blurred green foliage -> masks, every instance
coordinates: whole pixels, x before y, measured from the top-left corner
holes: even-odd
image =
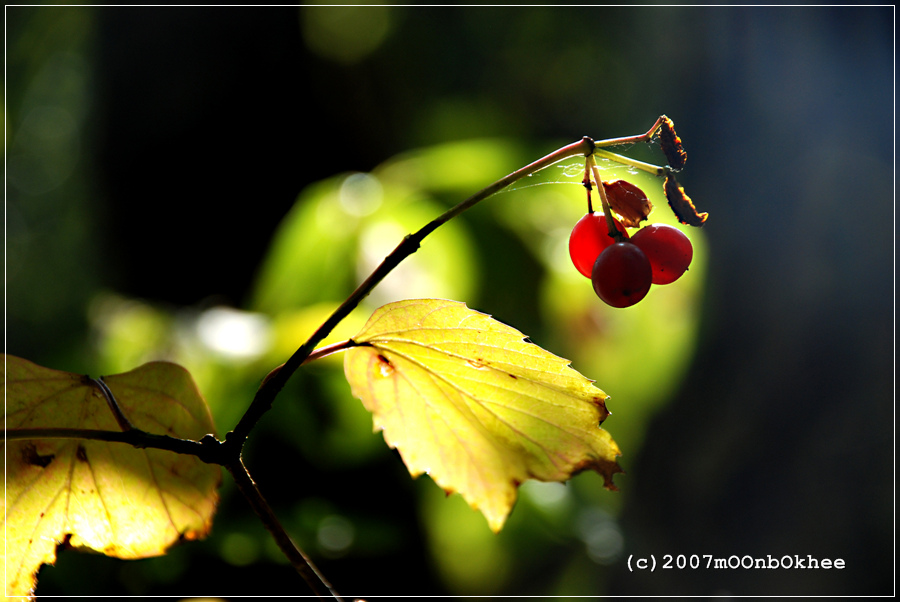
[[[88,171],[93,158],[87,151],[92,134],[90,126],[94,89],[90,50],[95,28],[91,12],[75,9],[29,11],[24,18],[7,20],[6,147],[6,245],[7,318],[9,330],[30,332],[32,336],[15,338],[22,351],[62,358],[82,346],[85,322],[84,305],[100,283],[98,249],[91,239],[99,234],[98,221],[91,211],[94,188]],[[75,252],[59,253],[59,248],[79,249]]]

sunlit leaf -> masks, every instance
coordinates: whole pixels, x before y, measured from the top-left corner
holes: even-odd
[[[197,539],[208,534],[217,500],[220,472],[217,466],[206,464],[192,456],[154,449],[136,449],[122,443],[79,439],[12,439],[16,429],[76,428],[121,431],[100,389],[88,377],[41,367],[17,357],[5,356],[4,383],[6,399],[5,428],[11,440],[4,440],[6,467],[3,525],[6,538],[5,558],[6,574],[5,592],[9,595],[30,595],[35,585],[36,574],[41,565],[54,563],[58,544],[93,550],[119,558],[130,559],[161,555],[176,541]],[[152,433],[196,440],[214,431],[211,416],[189,373],[173,363],[153,362],[129,372],[104,378],[127,419],[137,428]]]
[[[361,345],[346,352],[345,372],[354,393],[373,414],[375,430],[381,429],[388,445],[397,449],[413,477],[426,473],[448,493],[459,492],[473,508],[481,510],[493,531],[500,531],[516,500],[518,485],[530,478],[545,481],[566,481],[578,472],[591,469],[601,474],[607,487],[613,490],[612,476],[621,471],[615,460],[620,450],[600,424],[607,416],[606,395],[564,360],[527,341],[522,333],[458,302],[430,299],[395,302],[378,309],[354,340]]]

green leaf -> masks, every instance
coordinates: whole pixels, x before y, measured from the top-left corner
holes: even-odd
[[[500,531],[515,502],[518,485],[530,478],[545,481],[565,481],[582,470],[593,469],[603,476],[606,488],[615,489],[611,477],[621,470],[615,460],[620,451],[611,436],[598,426],[609,414],[605,406],[606,394],[569,366],[569,362],[525,341],[522,333],[460,303],[446,300],[427,299],[400,301],[377,309],[354,341],[360,345],[346,352],[345,372],[353,393],[373,415],[375,431],[382,430],[387,445],[398,450],[413,478],[425,472],[449,494],[458,491],[469,504],[483,513],[493,531]]]
[[[120,558],[130,559],[161,555],[176,541],[197,539],[208,534],[217,501],[220,470],[192,456],[154,449],[136,449],[121,443],[79,439],[18,439],[4,440],[6,467],[3,525],[5,535],[6,595],[31,595],[41,565],[55,562],[57,545],[63,543]],[[121,430],[98,386],[88,377],[41,367],[14,356],[4,356],[5,430],[10,438],[17,429],[78,429]],[[129,372],[104,378],[122,411],[135,427],[151,433],[197,440],[214,430],[211,416],[189,373],[175,364],[154,361]]]
[[[358,284],[358,277],[368,275],[403,238],[443,212],[446,207],[431,196],[428,190],[409,186],[405,182],[414,177],[401,165],[395,165],[390,177],[380,177],[380,168],[371,173],[346,174],[316,183],[302,191],[294,206],[281,222],[262,263],[251,296],[251,308],[275,316],[320,302],[341,302],[349,291]],[[372,292],[373,307],[392,300],[414,296],[413,290],[437,291],[442,296],[466,296],[478,277],[478,267],[472,258],[474,248],[463,221],[454,219],[429,237],[427,242],[430,252],[409,257],[388,280]]]

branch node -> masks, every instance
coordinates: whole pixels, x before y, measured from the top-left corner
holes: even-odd
[[[585,136],[582,138],[582,142],[586,147],[584,154],[585,157],[592,155],[596,147],[594,140],[590,136]]]

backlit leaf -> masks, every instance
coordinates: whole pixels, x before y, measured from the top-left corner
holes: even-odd
[[[40,565],[54,563],[58,544],[94,550],[110,556],[131,559],[162,555],[175,541],[201,538],[208,533],[217,501],[220,470],[193,457],[158,449],[136,449],[123,443],[78,439],[4,439],[6,470],[3,522],[5,536],[6,595],[31,595]],[[121,431],[99,388],[88,377],[41,367],[17,357],[5,356],[4,385],[6,398],[5,427],[10,438],[17,429],[77,428]],[[136,427],[151,433],[195,440],[214,430],[211,416],[189,373],[175,364],[154,361],[129,372],[104,378],[127,418]]]
[[[654,207],[645,193],[633,183],[620,179],[610,181],[604,181],[603,184],[610,207],[620,218],[623,225],[630,228],[640,227],[640,223],[646,220]]]
[[[493,531],[500,531],[515,502],[518,485],[530,478],[545,481],[564,481],[589,468],[601,474],[608,489],[615,489],[611,477],[621,470],[616,462],[619,451],[611,436],[598,425],[607,417],[606,394],[569,366],[569,362],[525,341],[522,333],[456,301],[427,299],[400,301],[377,309],[354,341],[363,345],[346,351],[345,372],[353,392],[373,414],[375,430],[382,430],[387,445],[398,450],[413,477],[426,473],[448,493],[459,492],[472,507],[482,511]]]

